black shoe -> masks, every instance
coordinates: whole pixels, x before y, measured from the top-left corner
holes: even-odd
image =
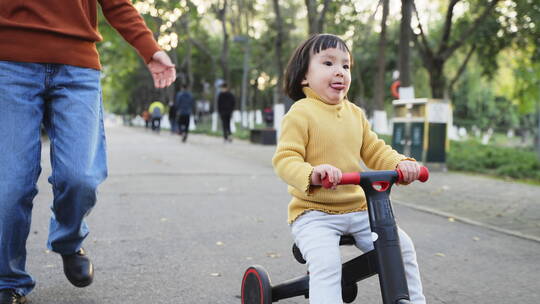
[[[26,303],[26,299],[25,297],[18,294],[13,290],[11,289],[2,289],[4,290],[0,290],[0,304],[13,304]]]
[[[86,255],[86,254],[82,248],[78,252],[68,255],[62,255],[64,270],[66,276],[70,283],[77,287],[85,287],[91,284],[93,280],[94,273],[92,264],[90,260]]]

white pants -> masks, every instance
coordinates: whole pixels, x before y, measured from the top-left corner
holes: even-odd
[[[341,278],[342,264],[339,246],[340,235],[349,234],[353,236],[357,247],[364,252],[374,249],[369,220],[367,211],[342,214],[329,214],[318,211],[308,211],[292,223],[292,232],[295,242],[307,263],[310,275],[309,288],[309,296],[310,304],[342,304],[341,285]],[[400,243],[411,302],[415,304],[426,304],[425,298],[423,294],[419,271],[414,246],[409,236],[402,230],[398,228]]]

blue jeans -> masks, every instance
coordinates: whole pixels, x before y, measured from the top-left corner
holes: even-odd
[[[98,70],[59,64],[46,64],[0,61],[0,289],[13,289],[20,294],[27,295],[36,283],[25,270],[26,254],[26,242],[30,228],[33,199],[37,193],[36,183],[41,171],[40,161],[41,151],[40,128],[42,122],[50,139],[50,150],[52,173],[48,180],[52,186],[54,196],[48,242],[49,249],[60,254],[76,253],[89,231],[84,219],[95,204],[97,187],[107,176],[106,157],[100,82],[100,74]]]

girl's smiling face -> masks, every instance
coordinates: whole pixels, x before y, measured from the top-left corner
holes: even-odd
[[[345,50],[337,48],[328,48],[310,56],[310,60],[307,72],[302,83],[312,89],[323,99],[330,104],[338,104],[346,96],[350,86],[351,77],[350,70],[350,54]]]

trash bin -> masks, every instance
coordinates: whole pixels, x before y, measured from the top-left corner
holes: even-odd
[[[426,164],[438,164],[444,166],[446,159],[446,152],[449,144],[447,136],[447,126],[452,119],[452,113],[450,103],[446,100],[421,98],[422,99],[402,99],[393,101],[394,111],[392,138],[392,146],[399,152],[412,157]]]
[[[250,132],[250,142],[253,143],[265,145],[276,145],[276,130],[272,128],[265,128],[263,129],[251,129]]]

